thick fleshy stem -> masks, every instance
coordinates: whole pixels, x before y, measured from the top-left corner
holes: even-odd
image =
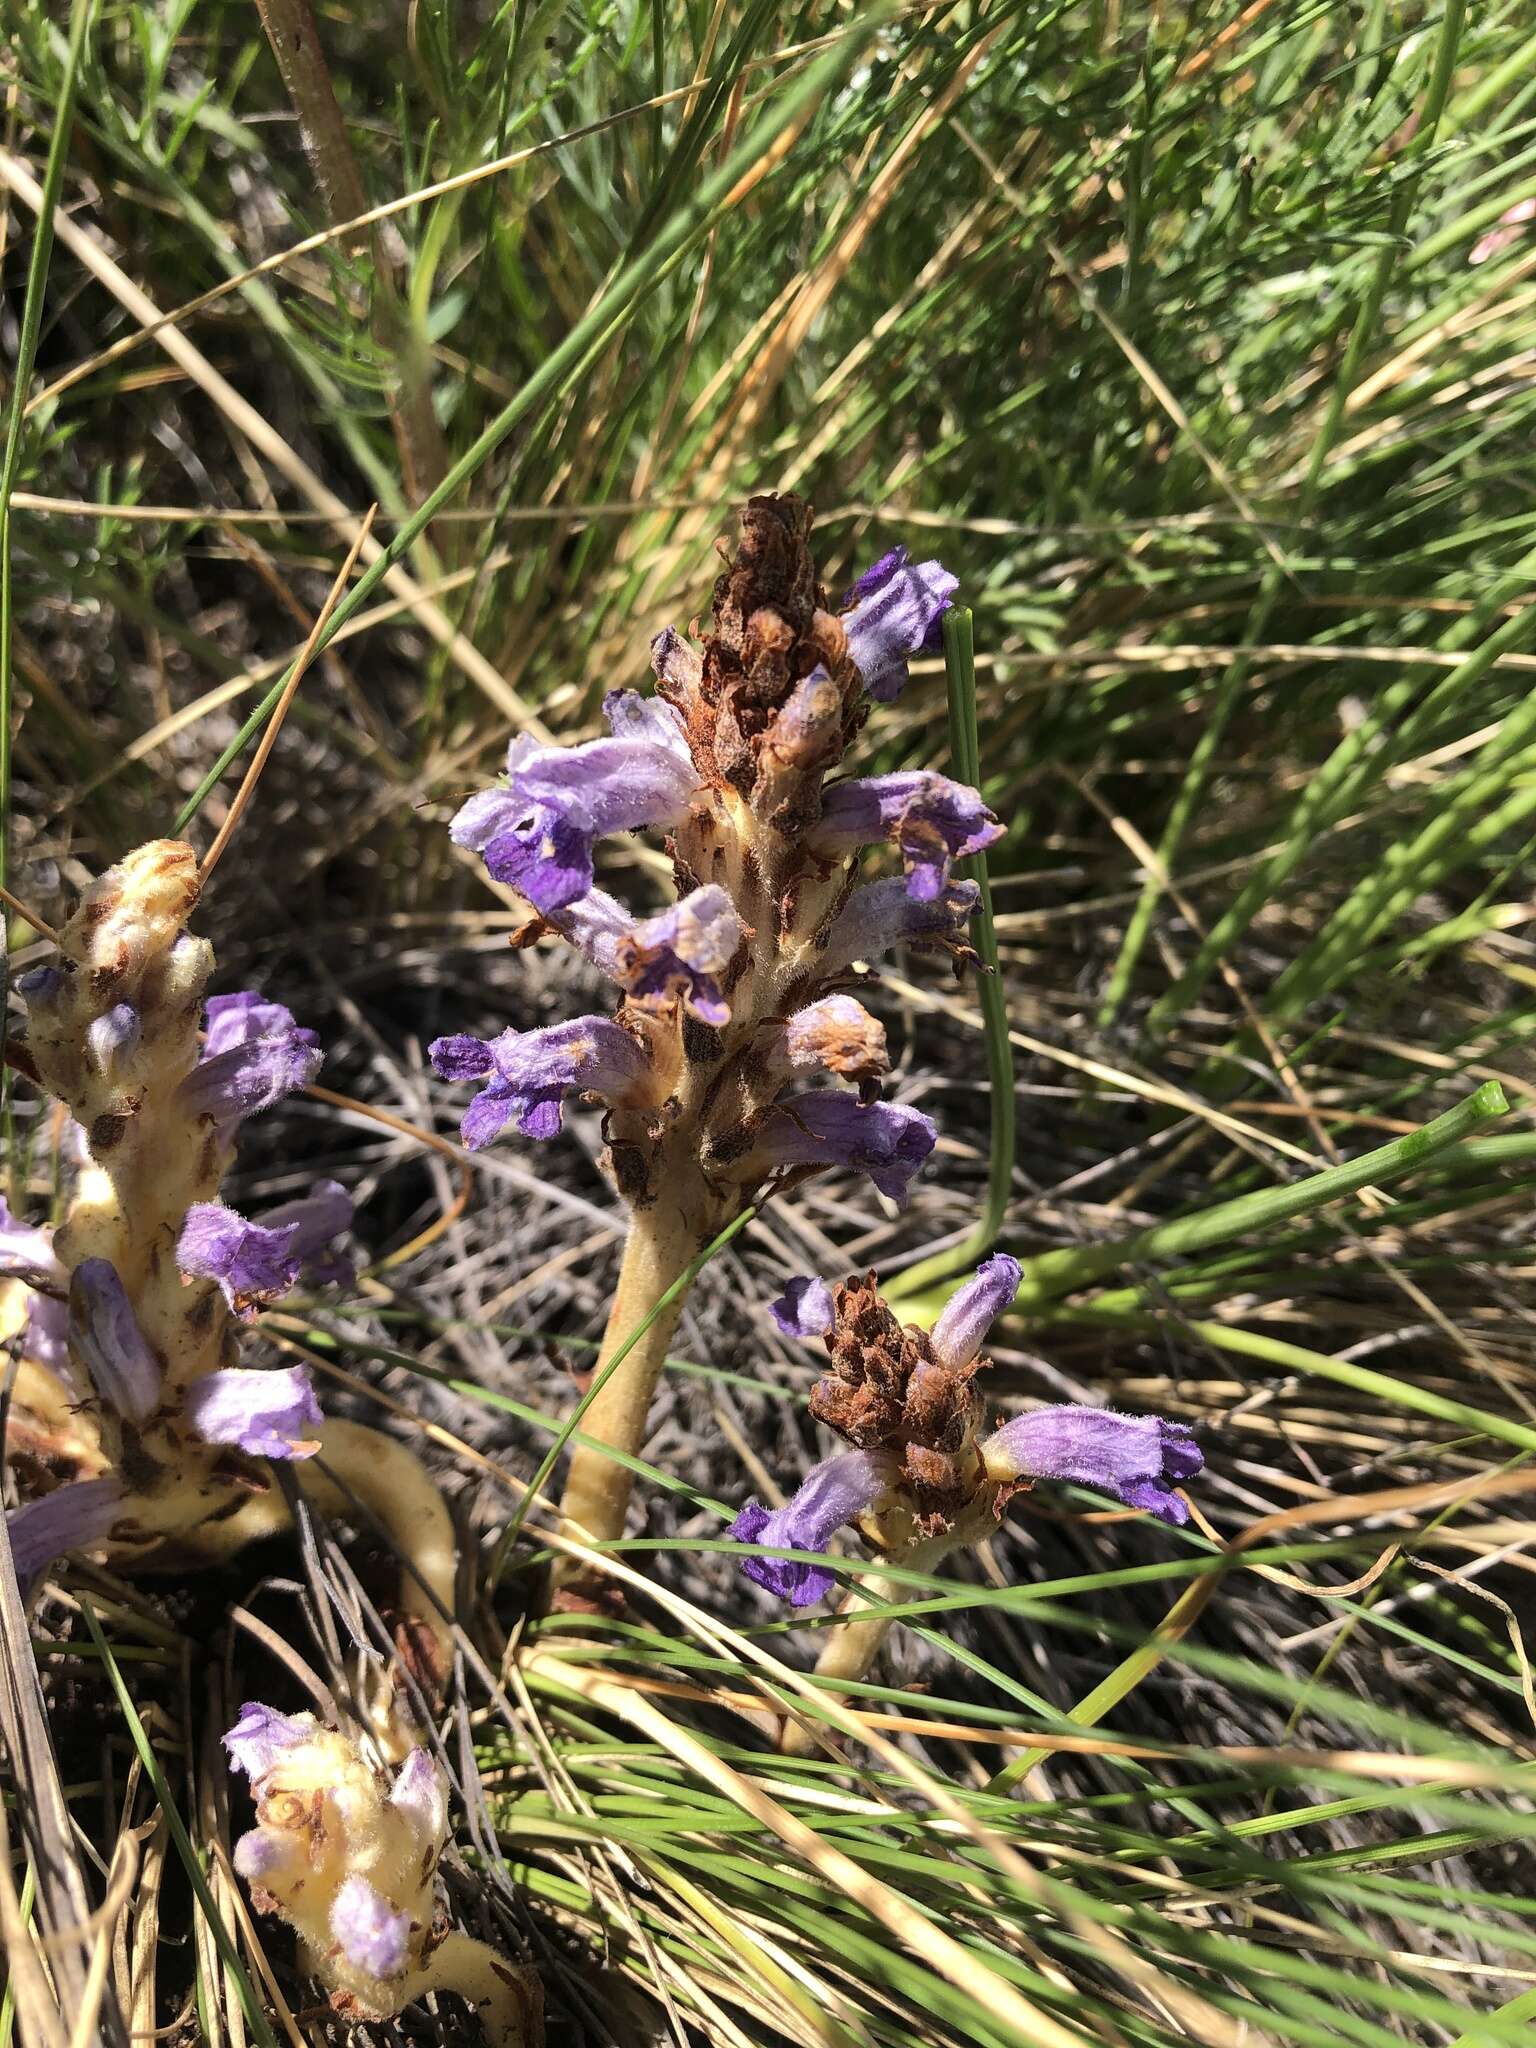
[[[325,1514],[347,1517],[357,1505],[379,1521],[401,1561],[397,1649],[430,1694],[453,1668],[452,1623],[458,1555],[453,1522],[438,1487],[412,1450],[379,1432],[344,1419],[330,1418],[317,1429],[318,1455],[294,1467],[302,1492]],[[374,1696],[365,1701],[373,1735],[391,1757],[411,1745],[410,1723],[402,1718],[395,1682],[386,1671]]]
[[[613,1445],[635,1454],[644,1442],[651,1403],[686,1299],[681,1290],[629,1349],[582,1418],[582,1433],[597,1442],[573,1450],[561,1506],[568,1533],[596,1544],[622,1537],[633,1480],[631,1471],[596,1445]],[[682,1278],[699,1248],[698,1227],[686,1198],[664,1185],[655,1202],[633,1216],[596,1370],[599,1376],[664,1295]],[[577,1567],[563,1562],[556,1570],[557,1584],[580,1576]]]
[[[816,1676],[837,1685],[853,1685],[868,1677],[894,1625],[893,1617],[883,1610],[919,1595],[883,1575],[864,1580],[843,1602],[837,1623],[829,1630],[815,1667]],[[964,1541],[952,1531],[917,1543],[886,1561],[911,1571],[934,1572]],[[820,1747],[813,1722],[787,1717],[780,1736],[780,1751],[793,1756],[814,1756]]]
[[[434,1990],[457,1994],[474,2007],[490,2048],[542,2048],[545,2041],[542,1989],[537,1973],[531,1966],[510,1964],[482,1943],[463,1933],[451,1932],[440,1942],[412,1988],[415,1997]]]

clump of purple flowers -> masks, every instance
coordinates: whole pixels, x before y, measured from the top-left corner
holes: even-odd
[[[245,1121],[314,1079],[322,1057],[317,1038],[280,1003],[252,991],[204,997],[213,950],[184,929],[201,887],[191,847],[154,841],[96,880],[60,935],[58,959],[18,979],[27,1006],[29,1051],[42,1084],[73,1113],[85,1153],[59,1227],[27,1227],[0,1205],[0,1284],[25,1299],[8,1441],[27,1498],[6,1519],[21,1583],[29,1589],[62,1554],[91,1547],[119,1569],[141,1561],[220,1557],[287,1520],[270,1461],[296,1461],[307,1491],[331,1506],[341,1479],[402,1534],[401,1554],[422,1550],[418,1532],[448,1526],[447,1512],[423,1470],[404,1448],[353,1423],[326,1424],[305,1366],[242,1363],[242,1343],[249,1321],[300,1283],[350,1282],[353,1267],[339,1245],[352,1226],[352,1199],[336,1181],[320,1181],[304,1197],[248,1219],[218,1199]],[[436,1600],[452,1592],[452,1544],[437,1543],[427,1566]],[[413,1612],[418,1600],[414,1575],[402,1585],[402,1605]],[[439,1631],[434,1601],[421,1595],[429,1635]],[[309,1464],[323,1448],[327,1471]]]
[[[431,1058],[444,1080],[477,1084],[462,1124],[465,1144],[478,1148],[512,1125],[530,1139],[554,1137],[570,1098],[600,1104],[612,1171],[635,1216],[601,1363],[752,1196],[830,1167],[861,1173],[898,1204],[933,1151],[938,1133],[925,1112],[881,1095],[889,1064],[883,1030],[855,993],[894,945],[928,946],[962,961],[977,888],[953,869],[997,840],[1002,828],[976,791],[928,769],[862,777],[842,768],[872,706],[896,697],[914,654],[934,646],[957,580],[939,564],[892,550],[834,608],[819,583],[809,546],[810,509],[793,497],[758,497],[743,510],[738,548],[715,587],[711,624],[697,644],[669,626],[651,644],[656,695],[619,689],[604,702],[608,736],[566,748],[515,738],[502,782],[469,798],[449,827],[456,843],[480,853],[491,876],[524,895],[534,915],[521,940],[553,935],[574,947],[616,984],[618,1010],[484,1041],[459,1033],[435,1041]],[[583,1420],[585,1433],[630,1453],[640,1448],[652,1388],[681,1305],[657,1318]],[[636,915],[594,884],[596,842],[614,833],[660,830],[677,876],[677,900],[652,915]],[[597,1538],[621,1534],[630,1474],[595,1447],[574,1455],[565,1506],[572,1521]],[[868,847],[888,847],[901,872],[863,882],[859,857]]]
[[[870,1278],[830,1287],[815,1277],[794,1278],[768,1312],[783,1334],[826,1343],[831,1369],[811,1393],[811,1412],[851,1445],[816,1465],[787,1504],[772,1513],[753,1500],[742,1509],[727,1532],[733,1539],[771,1549],[823,1554],[837,1530],[853,1525],[887,1558],[918,1553],[930,1564],[951,1548],[984,1538],[1014,1493],[1045,1480],[1092,1488],[1180,1528],[1190,1511],[1178,1489],[1201,1472],[1203,1456],[1189,1427],[1154,1416],[1133,1417],[1086,1406],[1045,1406],[981,1434],[982,1406],[975,1382],[990,1324],[1012,1303],[1022,1272],[1016,1260],[1001,1254],[990,1257],[952,1298],[930,1331],[900,1324]],[[800,1558],[745,1557],[741,1569],[759,1586],[798,1607],[822,1599],[836,1583],[832,1568]]]

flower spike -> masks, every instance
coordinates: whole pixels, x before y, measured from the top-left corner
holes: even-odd
[[[435,1486],[405,1446],[353,1422],[325,1422],[303,1367],[260,1371],[241,1364],[243,1324],[300,1280],[351,1278],[334,1242],[352,1224],[352,1200],[333,1180],[251,1222],[219,1199],[245,1119],[313,1079],[323,1057],[317,1037],[280,1002],[248,990],[208,997],[213,948],[184,928],[198,901],[202,876],[194,849],[178,841],[150,841],[93,881],[57,935],[57,958],[17,979],[35,1078],[66,1114],[58,1155],[66,1201],[58,1231],[28,1231],[0,1205],[0,1278],[25,1294],[25,1316],[8,1316],[22,1353],[9,1419],[31,1456],[15,1466],[23,1491],[53,1482],[7,1519],[28,1592],[56,1559],[75,1549],[98,1551],[113,1570],[221,1560],[286,1520],[286,1501],[266,1465],[291,1460],[300,1489],[326,1507],[356,1497],[383,1525],[415,1567],[401,1582],[399,1607],[424,1684],[451,1668],[446,1624],[456,1567],[451,1521]],[[390,1679],[366,1689],[379,1743],[397,1752],[402,1731]]]
[[[585,1417],[588,1442],[573,1449],[564,1506],[572,1525],[599,1539],[621,1535],[631,1474],[604,1446],[636,1453],[695,1255],[773,1175],[850,1166],[900,1203],[937,1139],[922,1112],[878,1099],[891,1059],[880,1020],[844,986],[852,969],[909,940],[971,959],[963,930],[979,892],[950,874],[1002,831],[976,791],[928,770],[859,778],[845,766],[873,705],[896,695],[914,654],[932,645],[958,580],[942,565],[894,548],[857,580],[840,612],[820,582],[810,543],[811,509],[796,497],[761,495],[745,504],[704,623],[662,627],[648,648],[656,693],[614,690],[603,701],[610,736],[565,747],[513,739],[504,783],[461,806],[449,830],[537,912],[513,943],[563,938],[620,988],[618,1012],[484,1039],[446,1035],[431,1048],[441,1078],[478,1084],[462,1126],[465,1145],[482,1147],[510,1127],[535,1140],[558,1133],[565,1096],[585,1091],[602,1100],[605,1161],[634,1218],[603,1359],[643,1321],[644,1329]],[[605,835],[650,827],[661,833],[677,894],[667,907],[640,917],[595,882],[594,845]],[[895,848],[903,874],[855,888],[861,850],[881,842]]]
[[[446,1932],[438,1867],[448,1840],[448,1803],[439,1768],[426,1750],[414,1747],[393,1774],[379,1769],[353,1734],[323,1727],[310,1712],[289,1716],[253,1702],[224,1738],[232,1767],[249,1775],[259,1823],[235,1842],[234,1868],[252,1886],[256,1910],[279,1914],[297,1932],[302,1963],[324,1985],[337,2012],[364,2020],[388,2020],[431,1991],[455,1991],[477,2009],[492,2048],[543,2048],[542,1991],[536,1974],[464,1935]]]
[[[979,1434],[982,1406],[973,1379],[989,1363],[980,1353],[990,1325],[1012,1302],[1021,1275],[1017,1260],[996,1253],[954,1295],[930,1331],[900,1324],[869,1275],[829,1289],[812,1277],[791,1281],[769,1314],[786,1335],[824,1337],[831,1367],[812,1392],[810,1413],[853,1447],[819,1464],[788,1506],[771,1515],[756,1502],[747,1503],[729,1532],[740,1540],[803,1550],[821,1550],[834,1530],[854,1520],[878,1554],[930,1567],[949,1550],[986,1539],[1013,1493],[1040,1478],[1095,1486],[1176,1526],[1188,1520],[1188,1506],[1174,1489],[1199,1474],[1204,1460],[1190,1428],[1155,1416],[1129,1417],[1084,1407],[1051,1407],[1015,1419],[985,1438]],[[756,1582],[797,1605],[822,1596],[833,1582],[829,1569],[747,1561],[743,1568]],[[835,1663],[838,1676],[861,1676],[883,1631],[877,1627],[857,1637],[864,1663]]]

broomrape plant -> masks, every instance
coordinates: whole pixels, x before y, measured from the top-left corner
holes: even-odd
[[[993,1531],[1011,1498],[1042,1480],[1088,1485],[1177,1527],[1187,1523],[1190,1510],[1176,1488],[1200,1473],[1204,1459],[1189,1427],[1153,1416],[1133,1417],[1079,1405],[1051,1406],[1025,1414],[984,1435],[976,1376],[988,1363],[981,1350],[993,1321],[1012,1303],[1022,1275],[1018,1261],[1002,1253],[987,1259],[948,1303],[929,1332],[900,1322],[878,1291],[873,1274],[830,1288],[817,1277],[796,1278],[768,1311],[781,1333],[826,1345],[831,1368],[812,1390],[810,1412],[851,1446],[816,1465],[786,1505],[771,1513],[755,1500],[743,1507],[727,1532],[732,1539],[774,1550],[822,1553],[838,1530],[853,1525],[876,1555],[891,1564],[929,1572],[956,1549],[981,1542]],[[754,1582],[798,1608],[831,1592],[836,1576],[828,1565],[766,1555],[744,1557],[741,1568]],[[854,1681],[867,1673],[890,1624],[868,1612],[834,1629],[817,1668],[823,1675]]]
[[[371,1761],[360,1734],[324,1728],[310,1712],[289,1716],[251,1702],[223,1739],[233,1767],[249,1776],[259,1824],[236,1841],[233,1860],[258,1910],[278,1914],[297,1932],[303,1966],[326,1986],[333,2009],[351,2018],[390,2019],[430,1991],[454,1991],[476,2008],[492,2048],[539,2048],[544,2039],[542,1986],[532,1968],[510,1964],[485,1944],[450,1928],[440,1898],[438,1863],[448,1840],[448,1798],[441,1772],[427,1749],[413,1746],[394,1770]]]
[[[85,1549],[116,1568],[164,1568],[227,1557],[289,1518],[269,1462],[292,1461],[302,1489],[326,1510],[346,1512],[354,1496],[383,1523],[415,1570],[402,1575],[397,1643],[425,1678],[447,1671],[455,1544],[446,1506],[422,1466],[403,1445],[357,1424],[323,1417],[306,1369],[242,1366],[242,1340],[257,1312],[299,1283],[350,1281],[352,1266],[336,1246],[353,1221],[351,1199],[334,1181],[253,1221],[217,1199],[245,1121],[312,1080],[323,1058],[316,1038],[281,1005],[250,992],[204,997],[215,962],[210,944],[184,930],[201,887],[192,848],[166,840],[142,846],[92,884],[59,937],[58,958],[18,978],[27,1013],[27,1051],[40,1085],[71,1112],[80,1159],[70,1201],[57,1230],[24,1226],[0,1203],[0,1255],[20,1357],[9,1420],[8,1445],[30,1498],[8,1515],[9,1538],[24,1592],[64,1553]]]
[[[492,877],[522,892],[535,914],[519,942],[555,937],[575,947],[618,984],[619,1010],[491,1039],[444,1036],[430,1050],[440,1077],[481,1084],[462,1120],[466,1146],[487,1145],[509,1124],[536,1140],[556,1136],[570,1094],[602,1103],[608,1161],[632,1220],[584,1430],[596,1442],[573,1453],[562,1509],[576,1532],[601,1542],[623,1534],[632,1474],[602,1448],[639,1452],[655,1386],[684,1302],[681,1281],[692,1261],[764,1186],[777,1190],[829,1165],[857,1169],[898,1203],[937,1142],[931,1119],[880,1094],[889,1063],[883,1027],[853,995],[860,969],[901,943],[940,948],[963,961],[976,884],[952,878],[952,865],[992,844],[1002,829],[976,791],[928,770],[864,777],[838,774],[871,709],[899,693],[911,654],[932,643],[957,581],[936,562],[912,563],[899,547],[855,583],[839,613],[830,607],[809,549],[810,508],[792,496],[758,496],[743,510],[738,547],[715,586],[711,626],[697,646],[671,626],[651,643],[657,695],[617,690],[604,703],[611,736],[566,748],[513,739],[504,782],[471,798],[451,822],[453,840],[481,854]],[[678,897],[660,913],[639,919],[594,883],[593,844],[604,835],[648,827],[666,833]],[[903,873],[860,884],[858,855],[877,842],[896,851]],[[609,1374],[609,1362],[672,1288],[675,1294]]]

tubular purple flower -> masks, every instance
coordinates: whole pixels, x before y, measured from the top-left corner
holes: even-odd
[[[251,1315],[259,1304],[279,1298],[296,1286],[303,1261],[294,1249],[300,1226],[291,1222],[272,1228],[248,1221],[222,1203],[196,1203],[188,1209],[178,1241],[177,1256],[182,1272],[193,1277],[216,1281],[236,1314]]]
[[[415,1823],[425,1841],[435,1844],[443,1839],[447,1817],[447,1801],[442,1776],[431,1754],[423,1748],[416,1748],[409,1753],[401,1767],[389,1794],[389,1802]]]
[[[900,1205],[906,1201],[911,1181],[936,1145],[937,1129],[930,1117],[907,1106],[885,1102],[861,1103],[857,1097],[832,1091],[795,1095],[768,1110],[761,1125],[753,1158],[765,1166],[842,1165],[865,1172],[878,1189]]]
[[[953,881],[934,898],[919,901],[910,894],[904,878],[888,877],[855,889],[831,925],[827,936],[826,963],[830,972],[857,961],[873,962],[899,944],[953,946],[962,942],[966,927],[980,899],[979,884],[969,880]]]
[[[550,914],[546,921],[639,1003],[658,1006],[680,995],[690,1013],[713,1026],[729,1023],[730,1011],[719,982],[741,944],[741,921],[726,891],[714,884],[695,889],[669,909],[637,922],[620,901],[596,887],[576,902]]]
[[[263,1039],[296,1039],[310,1047],[318,1047],[318,1034],[298,1025],[288,1006],[248,989],[208,997],[205,1006],[205,1027],[204,1060],[214,1058],[243,1045]]]
[[[890,1480],[889,1462],[869,1452],[850,1451],[837,1454],[815,1466],[790,1501],[773,1513],[754,1500],[742,1508],[726,1533],[732,1540],[775,1548],[822,1552],[837,1530],[853,1521],[873,1504]],[[740,1560],[744,1574],[766,1590],[800,1608],[824,1597],[835,1585],[835,1574],[830,1568],[781,1559],[751,1557]]]
[[[597,968],[616,982],[619,978],[618,943],[634,929],[635,919],[624,904],[604,890],[594,887],[574,902],[544,915],[544,921],[572,945]]]
[[[69,1313],[67,1303],[51,1295],[31,1291],[28,1297],[23,1353],[26,1358],[67,1380],[73,1381],[72,1362],[69,1349]]]
[[[614,739],[646,741],[666,748],[687,771],[695,772],[684,726],[676,710],[662,698],[630,689],[608,692],[603,699],[603,711]]]
[[[665,704],[624,691],[608,699],[609,719],[622,736],[567,748],[541,745],[520,734],[510,745],[506,783],[471,798],[454,817],[449,830],[455,843],[481,853],[492,876],[519,889],[543,913],[562,909],[587,893],[593,884],[592,848],[597,837],[646,825],[674,825],[684,818],[700,782],[677,720]]]
[[[103,1257],[83,1259],[71,1278],[68,1303],[69,1340],[100,1396],[122,1415],[136,1422],[143,1422],[159,1402],[163,1368],[139,1326],[130,1298],[114,1265]]]
[[[731,1011],[720,984],[742,942],[742,923],[726,891],[715,884],[693,890],[668,910],[642,921],[616,941],[616,976],[631,998],[643,1004],[658,1005],[680,996],[686,1009],[702,1022],[717,1027],[729,1024]]]
[[[789,1337],[808,1340],[829,1333],[834,1326],[834,1306],[832,1294],[826,1283],[816,1276],[797,1276],[789,1280],[782,1295],[768,1305],[768,1314],[780,1332]]]
[[[355,1206],[346,1189],[332,1179],[318,1182],[309,1194],[273,1208],[261,1217],[261,1228],[274,1232],[292,1226],[296,1232],[289,1245],[290,1254],[300,1260],[305,1280],[312,1285],[349,1285],[355,1276],[354,1260],[335,1249],[334,1241],[352,1228]]]
[[[930,1336],[933,1355],[943,1367],[956,1372],[976,1359],[993,1321],[1007,1309],[1016,1295],[1023,1273],[1019,1262],[1007,1254],[996,1254],[984,1261],[971,1279],[953,1295],[935,1322]]]
[[[187,1388],[184,1411],[191,1426],[206,1442],[233,1445],[252,1456],[284,1460],[312,1457],[321,1446],[302,1432],[324,1422],[306,1366],[272,1369],[223,1368],[208,1374]]]
[[[105,1539],[121,1509],[124,1495],[117,1480],[102,1478],[69,1483],[6,1514],[6,1525],[19,1583],[24,1599],[50,1565],[70,1552]]]
[[[53,1233],[51,1228],[25,1225],[16,1218],[4,1199],[0,1196],[0,1277],[21,1279],[33,1286],[51,1286],[62,1290],[67,1285],[68,1275],[53,1250]]]
[[[696,688],[702,674],[702,662],[698,651],[673,626],[667,626],[654,636],[650,645],[650,660],[653,673],[658,679],[681,693]]]
[[[551,1139],[561,1130],[563,1097],[572,1090],[593,1091],[611,1102],[620,1102],[643,1085],[651,1072],[645,1051],[620,1025],[605,1017],[585,1016],[525,1033],[509,1030],[486,1042],[466,1033],[437,1039],[428,1050],[435,1070],[444,1080],[487,1079],[464,1115],[461,1128],[464,1145],[473,1151],[491,1142],[512,1118],[524,1134],[535,1139]]]
[[[888,1072],[890,1063],[884,1027],[854,997],[834,993],[792,1014],[766,1052],[770,1072],[804,1077],[825,1070],[853,1080],[875,1079]]]
[[[982,852],[1002,835],[1003,828],[975,790],[931,771],[905,771],[888,775],[837,782],[825,793],[821,818],[809,837],[817,852],[840,854],[883,839],[893,842],[903,855],[908,893],[921,904],[939,900],[948,881],[951,862]]]
[[[1134,1417],[1078,1406],[1060,1406],[1038,1410],[1010,1421],[980,1446],[988,1475],[993,1480],[1046,1479],[1090,1486],[1178,1527],[1189,1520],[1189,1509],[1172,1488],[1195,1477],[1203,1467],[1203,1456],[1190,1428],[1155,1416]]]
[[[318,1724],[313,1714],[287,1716],[260,1703],[242,1703],[238,1721],[222,1738],[233,1768],[244,1772],[254,1785],[278,1763],[286,1752],[308,1741],[317,1732]]]
[[[89,1025],[86,1036],[90,1054],[100,1072],[109,1074],[120,1060],[131,1054],[138,1042],[141,1032],[141,1017],[132,1004],[120,1001]]]
[[[14,987],[30,1007],[45,1007],[55,1001],[63,988],[66,977],[61,969],[50,964],[43,964],[32,968],[15,977]]]
[[[293,1838],[259,1825],[238,1838],[234,1846],[232,1859],[236,1872],[249,1883],[259,1884],[287,1861],[292,1852]]]
[[[393,1910],[386,1899],[361,1875],[351,1875],[340,1884],[330,1913],[330,1930],[349,1963],[372,1978],[387,1979],[401,1974],[408,1960],[411,1919],[408,1912]]]
[[[315,1031],[298,1025],[285,1005],[268,1000],[251,990],[210,998],[207,1005],[207,1035],[200,1060],[177,1090],[177,1102],[189,1115],[208,1115],[225,1128],[264,1110],[315,1078],[324,1059]]]
[[[912,564],[905,546],[898,546],[880,559],[850,590],[844,604],[851,608],[843,619],[850,653],[869,695],[880,702],[892,702],[908,679],[907,656],[938,644],[940,618],[950,604],[960,581],[935,560]]]

